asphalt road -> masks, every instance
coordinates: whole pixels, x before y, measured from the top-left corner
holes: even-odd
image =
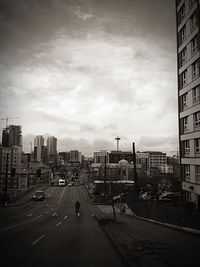
[[[0,238],[1,250],[0,265],[4,267],[29,266],[39,267],[42,266],[65,266],[69,267],[84,266],[105,266],[112,266],[119,267],[124,266],[119,256],[111,243],[94,218],[96,206],[88,204],[88,194],[83,186],[74,186],[72,187],[50,187],[45,190],[47,197],[46,201],[38,202],[29,201],[25,204],[20,206],[3,208],[0,209]],[[79,217],[75,215],[74,206],[76,200],[79,200],[81,205],[81,214]],[[27,200],[31,197],[28,195],[25,199]]]

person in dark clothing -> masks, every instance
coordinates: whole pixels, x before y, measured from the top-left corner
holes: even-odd
[[[80,214],[79,210],[80,212],[80,204],[78,200],[77,200],[75,204],[75,211],[76,215],[79,215]]]

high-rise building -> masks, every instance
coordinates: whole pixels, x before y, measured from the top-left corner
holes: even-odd
[[[43,161],[42,160],[44,148],[44,139],[42,135],[39,135],[35,137],[34,140],[34,158],[39,162]]]
[[[196,207],[200,208],[200,71],[199,67],[200,61],[200,0],[176,0],[177,36],[177,47],[178,67],[177,65],[178,73],[178,86],[179,130],[180,157],[182,185],[183,194],[185,201],[191,201],[195,203]]]
[[[47,140],[47,152],[48,156],[51,155],[57,155],[57,140],[56,138],[52,136],[53,137],[48,137]]]
[[[82,158],[81,157],[81,152],[80,152],[77,150],[70,150],[70,161],[73,162],[81,162]]]
[[[22,135],[21,126],[15,125],[10,125],[4,129],[2,135],[2,146],[5,147],[10,147],[10,148],[14,146],[22,146]]]

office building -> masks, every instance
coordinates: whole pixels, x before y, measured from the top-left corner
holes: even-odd
[[[97,163],[105,164],[105,159],[108,164],[108,152],[105,150],[101,150],[97,152],[94,152],[94,163],[99,164]]]
[[[186,202],[194,202],[200,209],[200,74],[199,70],[200,44],[200,26],[199,12],[200,0],[176,0],[177,36],[177,46],[178,68],[178,97],[179,131],[179,138],[181,173],[183,195]]]
[[[57,155],[57,140],[56,138],[52,136],[53,137],[48,137],[47,140],[47,152],[48,156]]]
[[[82,159],[81,154],[82,153],[77,150],[70,150],[70,161],[73,162],[80,162],[81,164]]]
[[[15,125],[9,125],[9,126],[4,129],[3,128],[2,139],[2,146],[5,147],[9,147],[11,148],[13,146],[22,146],[22,135],[21,126]]]
[[[39,135],[35,137],[34,140],[34,159],[38,161],[39,162],[43,161],[42,160],[42,159],[44,152],[44,139],[42,135]]]
[[[130,163],[133,162],[133,153],[128,151],[128,152],[119,151],[119,150],[117,151],[111,151],[108,156],[109,158],[109,163],[117,163],[121,160],[126,160]]]
[[[145,176],[150,176],[152,168],[159,167],[163,166],[167,164],[167,158],[166,153],[164,153],[157,151],[146,151],[144,152],[137,152],[136,155],[136,161],[137,163],[142,165],[142,175]]]

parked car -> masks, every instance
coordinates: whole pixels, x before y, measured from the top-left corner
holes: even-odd
[[[180,198],[180,193],[178,192],[179,193],[172,192],[168,192],[160,196],[159,197],[159,201],[162,202],[174,202],[179,200]]]
[[[32,199],[34,200],[32,201],[41,201],[45,200],[45,195],[44,191],[36,191],[33,195]]]

